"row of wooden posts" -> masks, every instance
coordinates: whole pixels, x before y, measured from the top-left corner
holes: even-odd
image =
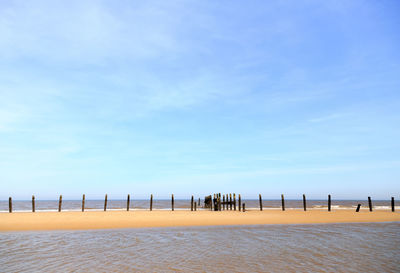
[[[210,208],[210,210],[218,211],[225,210],[236,210],[236,193],[223,195],[219,194],[214,194],[213,199],[211,195],[205,197],[204,208]],[[194,201],[194,197],[192,194],[191,199],[191,211],[196,211],[198,206],[200,207],[200,197],[197,202]],[[238,210],[245,212],[245,203],[242,204],[241,196],[239,193],[238,198]],[[391,211],[395,213],[395,202],[394,197],[391,197]],[[369,211],[373,212],[372,202],[371,197],[368,197],[368,203]],[[175,202],[173,193],[171,196],[171,210],[174,211]],[[263,210],[262,197],[259,193],[259,208],[261,212]],[[283,193],[281,196],[282,211],[285,211],[285,201]],[[303,193],[303,208],[305,212],[307,210],[306,201],[306,197]],[[62,195],[60,195],[59,200],[58,211],[61,212],[62,208]],[[126,210],[129,211],[130,207],[130,193],[127,196],[127,206]],[[32,199],[32,212],[35,212],[35,197],[33,194]],[[328,211],[331,211],[331,195],[328,195]],[[85,209],[85,194],[83,194],[82,201],[82,213]],[[13,198],[9,197],[9,212],[12,213],[12,199]],[[150,212],[153,208],[153,194],[151,194],[150,199]],[[104,203],[104,211],[108,210],[107,209],[107,195],[106,193]],[[357,204],[356,212],[360,211],[361,204]]]

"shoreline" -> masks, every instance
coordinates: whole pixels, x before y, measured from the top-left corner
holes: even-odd
[[[151,211],[91,211],[79,212],[75,211],[61,212],[39,212],[33,213],[29,212],[9,213],[0,213],[0,232],[13,231],[61,230],[83,230],[156,227],[177,227],[200,226],[226,226],[282,224],[313,224],[336,223],[362,223],[385,222],[400,222],[400,213],[396,212],[380,211],[368,212],[370,211],[362,211],[358,212],[341,210],[328,212],[323,210],[301,211],[296,210],[284,211],[276,211],[272,210],[262,211],[246,211],[245,213],[237,211],[190,211],[180,210],[176,211],[155,210]]]

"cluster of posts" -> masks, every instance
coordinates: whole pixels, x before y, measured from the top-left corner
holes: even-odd
[[[204,207],[213,211],[232,210],[236,211],[238,206],[238,211],[246,212],[245,203],[242,204],[241,195],[238,195],[238,202],[237,202],[235,193],[231,194],[225,194],[221,196],[221,193],[217,193],[212,196],[210,195],[205,197],[204,202]],[[200,207],[200,197],[197,203],[194,199],[193,194],[191,197],[191,211],[197,211],[197,207]],[[281,207],[282,211],[285,211],[285,201],[283,193],[281,196]],[[391,211],[395,213],[395,202],[394,197],[391,197]],[[172,193],[171,198],[171,210],[174,211],[175,205],[174,195]],[[373,209],[371,197],[368,197],[368,203],[369,211],[373,212]],[[62,195],[59,196],[58,212],[61,212],[62,208]],[[263,209],[262,197],[259,193],[259,208],[261,212]],[[305,212],[307,210],[306,201],[306,197],[303,193],[303,208]],[[127,203],[126,210],[129,211],[130,207],[130,193],[127,196]],[[153,194],[150,195],[150,211],[154,210],[153,209]],[[82,199],[82,213],[85,209],[85,194],[83,194]],[[33,194],[32,199],[32,212],[35,212],[35,197]],[[328,211],[331,211],[331,195],[328,195]],[[12,199],[13,198],[9,197],[9,212],[12,213]],[[104,200],[104,211],[108,210],[107,209],[107,193]],[[359,212],[362,204],[358,204],[355,212]]]
[[[238,210],[241,211],[245,211],[245,204],[241,202],[241,196],[239,193],[238,198],[238,204],[236,200],[236,195],[235,193],[225,194],[221,196],[221,192],[213,195],[213,199],[211,195],[206,197],[205,198],[205,203],[204,207],[216,211],[228,210],[232,210],[236,211],[237,209],[237,203],[238,205]]]

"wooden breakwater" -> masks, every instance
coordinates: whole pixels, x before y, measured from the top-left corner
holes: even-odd
[[[207,209],[213,211],[240,211],[245,212],[245,204],[243,203],[241,194],[231,193],[227,194],[216,193],[204,197],[203,205],[201,207],[201,198],[199,198],[197,203],[193,194],[190,200],[190,211],[197,211],[198,208]],[[331,195],[328,195],[327,202],[327,210],[328,212],[332,211],[332,202]],[[126,201],[126,210],[129,211],[132,205],[130,195],[128,193]],[[263,212],[263,202],[262,195],[259,194],[258,202],[259,210]],[[307,211],[307,203],[306,196],[304,193],[302,196],[303,211]],[[367,202],[369,211],[373,212],[372,198],[368,195]],[[62,211],[63,198],[60,194],[58,201],[58,212]],[[392,212],[395,212],[395,201],[394,197],[391,197],[390,202],[390,208]],[[9,197],[8,203],[9,207],[9,213],[13,213],[13,204],[12,197]],[[285,211],[286,208],[284,195],[282,193],[281,198],[281,210]],[[36,199],[34,195],[32,195],[32,212],[36,212]],[[82,195],[82,204],[81,209],[83,213],[85,210],[85,205],[86,201],[85,194]],[[175,201],[173,193],[171,196],[171,210],[175,211]],[[107,211],[108,196],[105,193],[104,204],[104,211]],[[149,210],[153,211],[153,194],[151,194],[150,199]],[[357,204],[356,212],[359,212],[361,208],[361,204]]]

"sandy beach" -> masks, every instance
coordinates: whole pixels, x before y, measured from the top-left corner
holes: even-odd
[[[320,210],[306,211],[295,210],[287,211],[246,211],[245,213],[236,211],[223,211],[219,212],[209,211],[128,211],[109,211],[105,212],[101,211],[81,212],[42,212],[30,213],[26,212],[14,213],[4,213],[0,214],[0,231],[56,230],[76,230],[130,228],[157,227],[200,226],[245,225],[280,224],[302,224],[325,223],[351,223],[374,222],[395,222],[400,221],[400,213],[395,213],[388,211],[379,211],[369,212],[365,210],[358,213],[346,210],[329,212]]]

